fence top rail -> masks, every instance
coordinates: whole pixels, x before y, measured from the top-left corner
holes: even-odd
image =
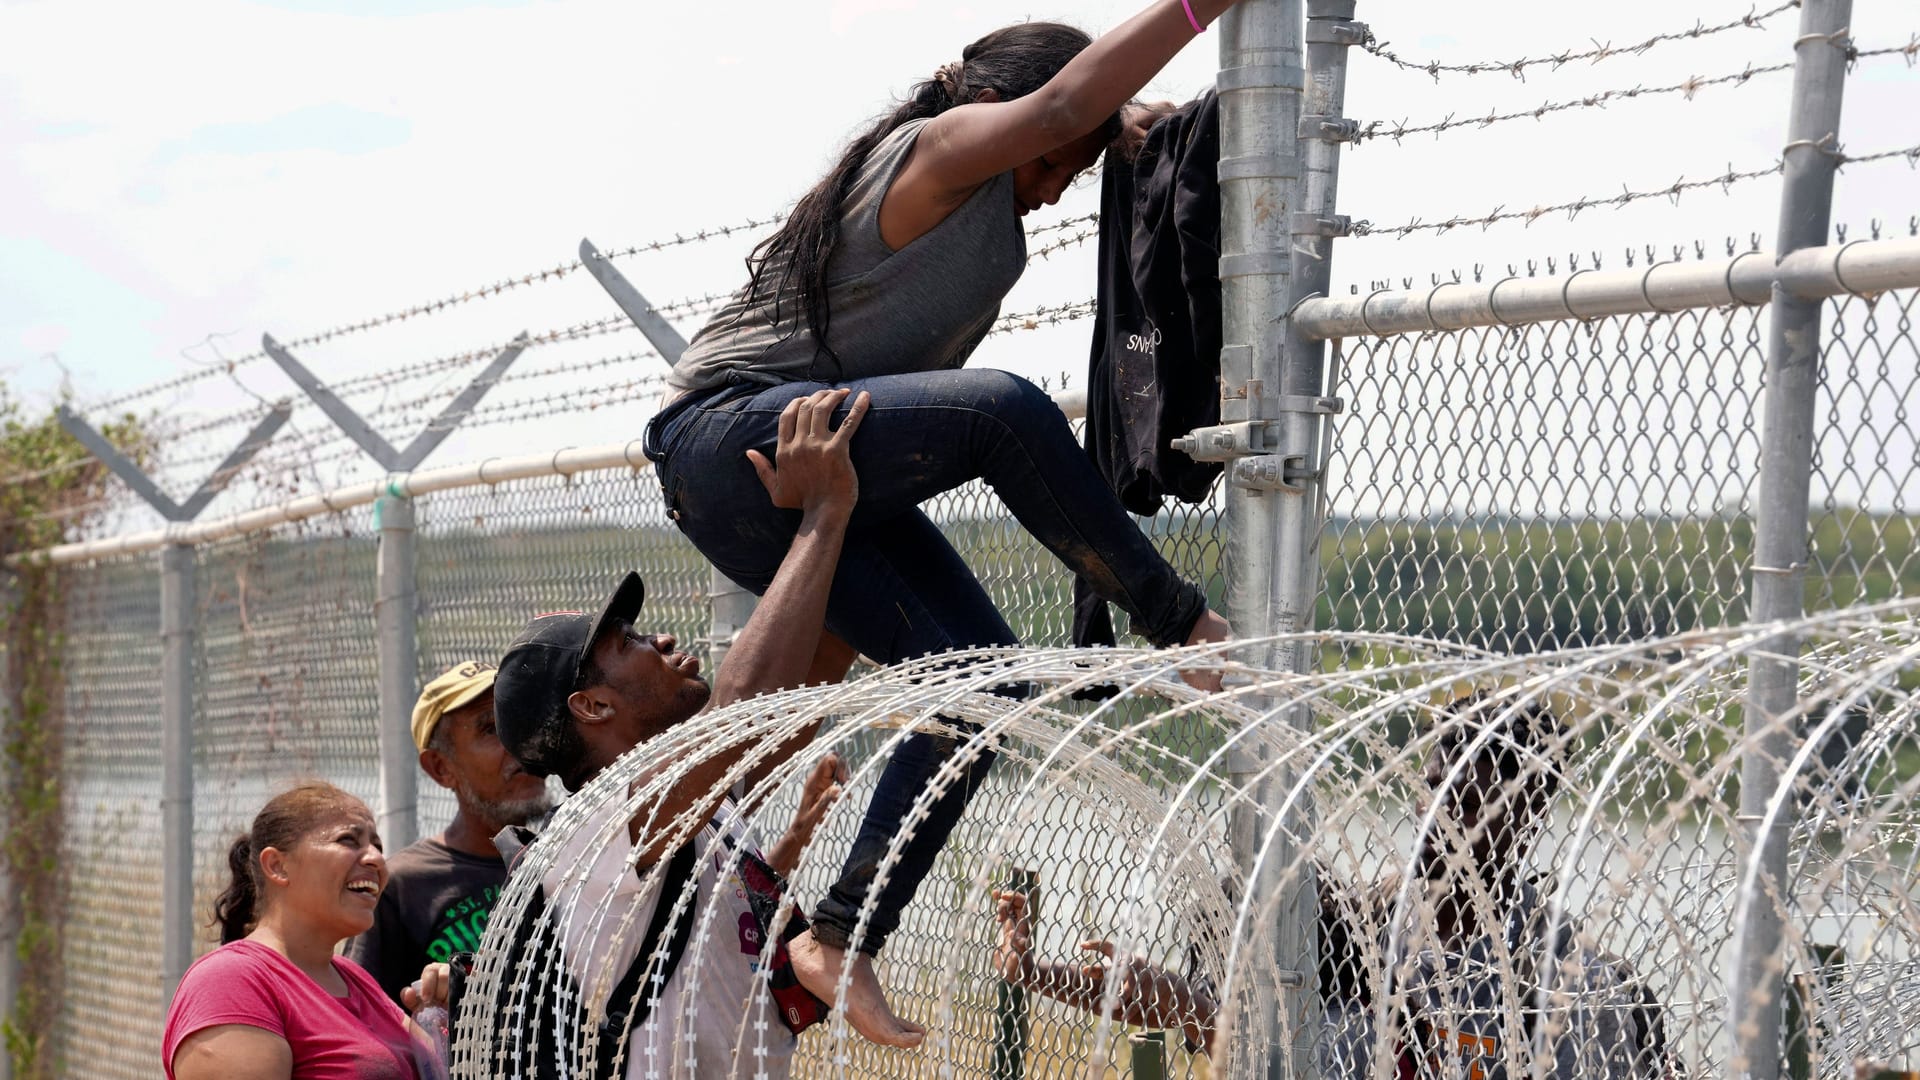
[[[490,458],[461,465],[394,474],[202,522],[172,526],[89,541],[71,543],[6,556],[8,568],[27,562],[67,565],[146,552],[174,545],[200,545],[370,504],[385,496],[408,498],[451,489],[485,486],[516,480],[569,475],[618,468],[640,471],[651,467],[639,440],[582,448],[571,448],[510,458]],[[1087,403],[1084,388],[1055,391],[1051,397],[1070,420],[1084,418]]]
[[[1611,271],[1583,270],[1557,277],[1509,277],[1488,283],[1443,282],[1427,290],[1380,290],[1367,295],[1342,298],[1310,297],[1297,304],[1291,318],[1302,332],[1314,340],[1427,332],[1678,311],[1695,308],[1765,304],[1776,285],[1799,298],[1817,299],[1844,294],[1867,294],[1920,285],[1920,238],[1857,241],[1799,250],[1779,260],[1757,250],[1720,260],[1656,262],[1641,269]]]

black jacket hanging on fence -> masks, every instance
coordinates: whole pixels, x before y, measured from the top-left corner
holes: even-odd
[[[1133,163],[1110,158],[1103,172],[1098,259],[1098,292],[1089,370],[1085,449],[1126,508],[1139,515],[1156,513],[1168,495],[1189,503],[1203,502],[1222,466],[1198,462],[1170,448],[1172,439],[1219,420],[1218,376],[1222,334],[1219,262],[1218,109],[1212,90],[1155,123]],[[1077,644],[1114,644],[1114,631],[1105,604],[1079,579],[1075,590],[1074,639]]]

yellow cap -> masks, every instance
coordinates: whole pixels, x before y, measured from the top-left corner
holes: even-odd
[[[497,665],[482,661],[469,661],[448,670],[428,683],[417,700],[412,714],[411,729],[416,747],[422,751],[426,748],[439,722],[447,712],[470,703],[493,688]]]

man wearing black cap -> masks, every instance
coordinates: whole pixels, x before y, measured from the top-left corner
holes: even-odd
[[[796,535],[779,571],[709,686],[695,657],[677,650],[674,637],[635,630],[645,591],[638,574],[628,574],[598,614],[558,612],[535,616],[509,647],[494,681],[499,739],[531,774],[558,776],[575,791],[624,753],[708,708],[811,682],[816,653],[845,652],[830,638],[822,649],[827,598],[858,488],[847,447],[870,403],[863,392],[834,431],[830,415],[848,394],[837,389],[794,400],[782,414],[774,464],[756,451],[747,452],[776,506],[799,512]],[[697,988],[683,989],[688,972],[676,970],[650,995],[627,976],[645,966],[630,960],[613,972],[572,971],[577,987],[619,982],[601,1008],[629,1018],[631,1053],[610,1039],[598,1039],[598,1062],[575,1062],[576,1047],[547,1042],[573,1022],[546,1014],[582,996],[577,989],[547,996],[524,1032],[501,1032],[505,1045],[479,1053],[529,1063],[534,1074],[611,1078],[614,1059],[625,1056],[629,1077],[663,1066],[650,1056],[660,1030],[707,1066],[732,1060],[737,1026],[758,994],[751,979],[771,980],[785,1025],[796,1029],[825,1011],[814,998],[755,966],[758,956],[743,921],[741,957],[702,953]],[[639,927],[655,922],[659,898],[678,895],[674,880],[700,875],[699,905],[744,899],[741,888],[716,889],[730,864],[709,854],[731,848],[724,778],[752,747],[743,744],[700,759],[650,810],[656,821],[694,820],[711,822],[695,840],[675,848],[671,829],[633,836],[630,851],[583,852],[580,861],[564,860],[572,874],[542,883],[541,903],[585,905],[608,893],[629,905]],[[557,949],[574,965],[583,957],[612,956],[604,942],[573,940],[572,933],[588,919],[553,919],[531,911],[519,928],[508,964]],[[742,1076],[785,1076],[794,1036],[777,1029],[737,1066]],[[638,896],[639,876],[665,858],[672,864],[655,896]],[[828,656],[838,678],[850,655]]]

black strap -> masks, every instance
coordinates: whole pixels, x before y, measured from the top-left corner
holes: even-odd
[[[603,1078],[616,1077],[615,1064],[631,1030],[648,1021],[656,995],[642,993],[642,983],[655,973],[662,988],[672,978],[690,939],[695,903],[687,903],[673,926],[664,957],[659,965],[650,964],[678,899],[692,879],[696,864],[694,844],[689,841],[676,850],[670,861],[651,918],[635,959],[609,997],[605,1018],[601,1021],[596,1075]]]

